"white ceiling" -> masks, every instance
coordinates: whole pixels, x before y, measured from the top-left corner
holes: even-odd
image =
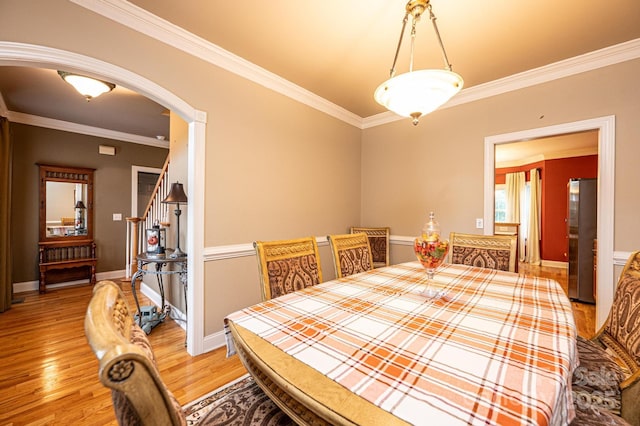
[[[278,75],[362,117],[366,117],[385,111],[372,99],[375,88],[388,78],[405,11],[406,0],[325,0],[313,2],[274,0],[256,5],[227,1],[184,0],[180,1],[132,0],[134,4],[190,32]],[[612,0],[605,3],[593,0],[432,0],[433,11],[453,69],[463,77],[467,88],[640,37],[640,2],[636,0]],[[415,68],[443,68],[444,64],[429,20],[424,15],[417,28],[415,62]],[[407,32],[398,64],[398,73],[408,71],[409,45]]]
[[[499,168],[506,167],[514,167],[541,161],[598,154],[598,130],[591,131],[572,133],[512,143],[498,144],[495,147],[495,167]]]
[[[402,0],[326,0],[311,3],[280,0],[248,5],[239,2],[184,0],[179,2],[150,0],[111,0],[107,3],[149,11],[154,24],[175,32],[186,30],[193,37],[199,37],[245,59],[362,118],[385,112],[373,99],[374,89],[387,78],[398,39],[406,2]],[[621,43],[640,38],[640,0],[614,0],[604,3],[593,0],[487,0],[480,2],[469,0],[432,0],[433,9],[453,70],[464,77],[466,89]],[[168,136],[168,118],[163,107],[122,87],[88,103],[63,82],[54,70],[0,66],[0,108],[14,113],[39,116],[150,137]],[[418,27],[414,68],[443,68],[443,63],[430,23],[425,15]],[[405,72],[408,65],[408,40],[406,36],[396,72]],[[73,1],[80,5],[92,3],[79,0]]]
[[[169,119],[166,108],[122,86],[116,86],[112,92],[88,101],[58,75],[57,70],[27,67],[0,66],[0,93],[8,110],[13,112],[78,124],[152,138],[162,136],[168,139],[169,133]]]

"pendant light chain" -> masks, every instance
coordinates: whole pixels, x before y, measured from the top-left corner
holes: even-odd
[[[412,22],[411,37],[410,57],[409,68],[409,72],[413,72],[414,54],[415,47],[416,31],[416,24],[419,19],[419,17],[413,16]]]
[[[404,17],[402,27],[395,54],[391,69],[390,70],[390,78],[393,78],[395,74],[395,70],[398,57],[399,53],[402,43],[404,33],[406,26],[408,20],[409,12],[407,12]]]
[[[445,65],[445,67],[448,71],[452,71],[452,67],[449,61],[444,47],[443,42],[436,23],[436,17],[432,11],[432,7],[429,3],[427,7],[428,8],[431,21],[439,43],[442,53]]]

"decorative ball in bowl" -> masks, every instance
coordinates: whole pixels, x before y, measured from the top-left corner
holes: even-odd
[[[438,266],[440,266],[446,257],[449,249],[449,242],[446,240],[441,240],[437,239],[433,240],[426,240],[422,238],[416,238],[414,242],[414,251],[417,258],[424,267],[432,274]]]

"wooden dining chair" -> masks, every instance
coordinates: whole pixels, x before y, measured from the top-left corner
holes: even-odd
[[[186,420],[181,407],[177,400],[165,385],[160,376],[152,349],[146,335],[134,320],[120,287],[112,281],[102,281],[95,285],[85,316],[85,332],[88,342],[99,362],[99,378],[101,383],[112,390],[113,406],[119,425],[186,425]]]
[[[101,281],[95,287],[85,315],[85,333],[89,344],[99,362],[98,376],[101,383],[111,390],[114,412],[119,425],[124,426],[154,426],[161,425],[184,426],[188,425],[211,426],[229,423],[222,410],[214,408],[193,422],[188,422],[184,409],[166,386],[159,373],[154,353],[146,334],[137,324],[132,315],[122,291],[118,285],[111,281]],[[277,424],[288,425],[292,423],[267,397],[256,382],[242,392],[251,395],[261,403],[244,406],[233,403],[233,398],[220,403],[221,405],[232,404],[232,408],[228,410],[239,424],[262,424],[266,415]]]
[[[520,234],[520,223],[496,222],[494,225],[494,235],[513,235],[517,236],[516,249],[516,273],[518,269],[518,265],[520,258],[520,242],[521,240],[519,236]]]
[[[336,277],[340,278],[373,269],[372,251],[370,246],[369,239],[366,233],[359,233],[357,234],[346,234],[330,235],[327,237],[330,245],[333,258]]]
[[[617,284],[613,302],[606,322],[591,339],[578,338],[577,346],[580,363],[573,374],[572,385],[574,400],[580,401],[583,405],[598,410],[606,410],[618,415],[631,424],[636,425],[640,424],[640,257],[640,250],[631,254],[624,267]]]
[[[297,239],[268,241],[255,241],[254,246],[257,256],[262,289],[263,301],[284,295],[288,293],[318,284],[322,282],[322,275],[319,252],[315,237],[306,237]]]
[[[517,242],[517,235],[483,235],[469,234],[450,232],[450,244],[449,263],[456,264],[461,264],[506,271],[517,272],[517,260],[516,256]]]
[[[350,227],[350,233],[355,234],[364,232],[368,237],[371,250],[374,268],[389,266],[390,262],[390,227]]]

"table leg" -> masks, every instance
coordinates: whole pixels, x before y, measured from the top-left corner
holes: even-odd
[[[165,298],[163,280],[162,274],[160,272],[163,266],[164,265],[160,263],[156,263],[156,272],[157,272],[156,276],[160,294],[161,296],[161,304],[160,309],[163,314],[165,311]]]
[[[133,276],[131,282],[132,287],[132,291],[136,306],[137,310],[138,320],[138,325],[142,327],[142,316],[136,290],[136,282],[138,278],[142,275],[142,268],[139,267],[135,274]]]

